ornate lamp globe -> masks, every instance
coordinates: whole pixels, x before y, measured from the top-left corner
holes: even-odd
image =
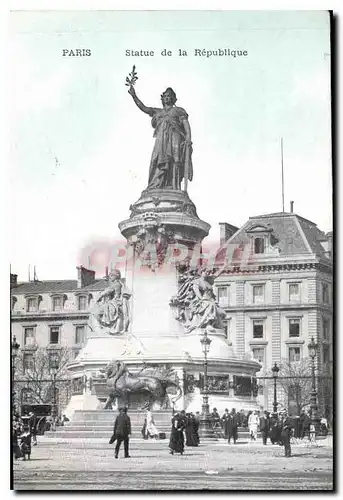
[[[206,330],[203,336],[200,340],[204,354],[206,354],[209,352],[211,341],[212,343],[211,339],[208,338],[207,334]]]
[[[275,378],[279,377],[278,376],[278,374],[280,370],[276,363],[275,361],[275,363],[271,370],[272,370],[273,376]]]

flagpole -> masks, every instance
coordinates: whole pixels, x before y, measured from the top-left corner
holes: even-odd
[[[281,136],[281,158],[282,176],[282,211],[285,212],[284,205],[284,171],[283,154],[283,139]]]

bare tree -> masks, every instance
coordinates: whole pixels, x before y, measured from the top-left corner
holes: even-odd
[[[30,402],[38,404],[50,403],[52,398],[52,376],[50,372],[50,358],[51,350],[40,348],[35,349],[20,351],[16,359],[15,366],[15,389],[18,402],[23,389],[27,392]],[[58,369],[56,373],[56,379],[70,380],[70,376],[68,370],[68,364],[73,358],[72,350],[65,346],[54,349],[54,354],[58,361]]]

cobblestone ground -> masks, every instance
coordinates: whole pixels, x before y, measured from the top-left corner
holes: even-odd
[[[137,439],[130,442],[130,458],[125,460],[121,449],[118,461],[114,457],[114,448],[104,440],[87,440],[78,439],[66,441],[40,437],[38,446],[32,447],[31,461],[16,460],[13,464],[14,490],[21,490],[202,490],[333,490],[332,469],[332,444],[329,440],[319,441],[319,447],[307,447],[304,443],[292,446],[292,458],[285,458],[283,448],[277,445],[242,442],[236,445],[229,445],[224,441],[205,443],[196,448],[186,448],[183,456],[169,454],[167,441],[145,441]]]

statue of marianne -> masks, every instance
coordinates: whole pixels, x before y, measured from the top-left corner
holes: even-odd
[[[158,189],[169,188],[179,190],[181,189],[181,182],[185,178],[184,190],[187,191],[187,182],[193,178],[193,170],[191,157],[192,153],[191,131],[188,119],[188,115],[184,109],[175,105],[177,99],[175,93],[172,88],[168,88],[161,96],[163,108],[146,107],[137,96],[132,84],[128,91],[139,109],[153,118],[151,122],[154,129],[155,144],[152,154],[149,173],[148,189]]]

